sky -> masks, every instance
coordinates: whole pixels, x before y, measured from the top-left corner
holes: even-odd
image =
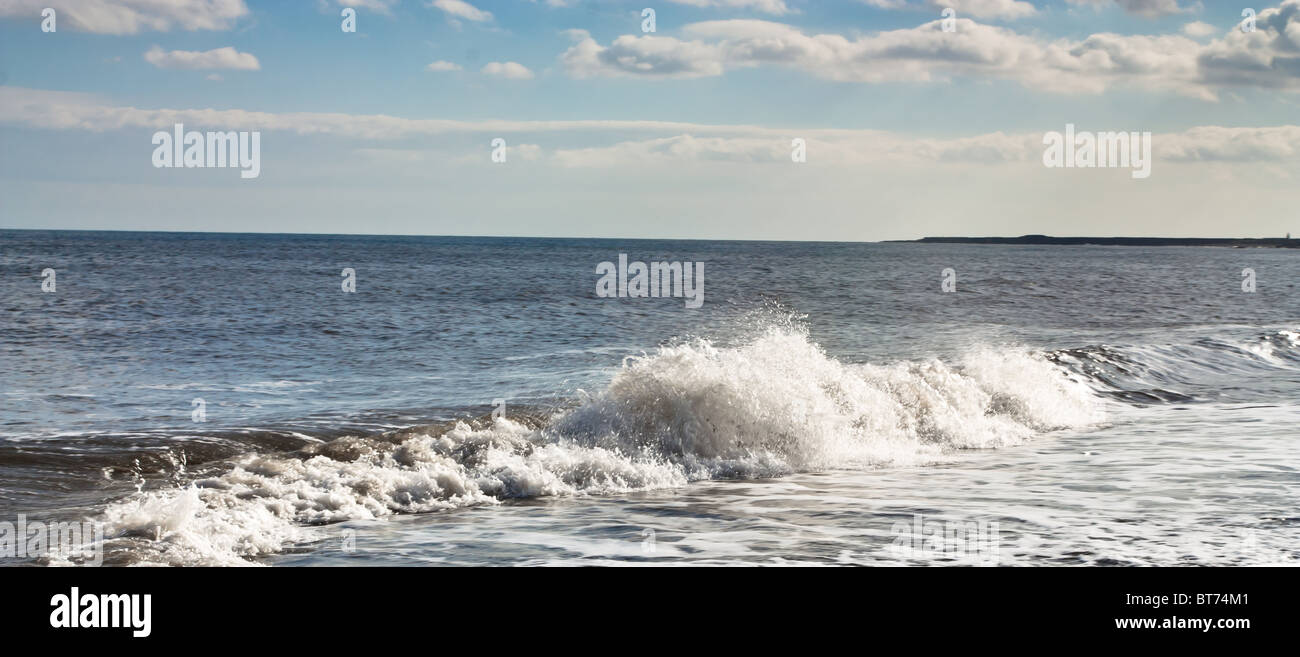
[[[0,0],[0,228],[861,241],[956,235],[1300,236],[1300,0],[1251,5],[1208,0],[354,0]],[[259,176],[243,178],[237,169],[156,166],[155,132],[256,131],[260,137]],[[1152,133],[1149,177],[1132,176],[1135,167],[1059,167],[1045,164],[1046,136],[1067,130],[1079,133]],[[355,32],[343,30],[346,9],[354,11]]]

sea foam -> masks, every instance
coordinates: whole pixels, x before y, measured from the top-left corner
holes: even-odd
[[[795,472],[934,462],[962,449],[996,448],[1023,443],[1041,432],[1086,426],[1103,420],[1102,403],[1086,384],[1042,356],[1019,350],[976,349],[954,364],[932,359],[879,365],[845,363],[828,356],[801,329],[773,329],[740,346],[723,347],[701,340],[661,347],[654,353],[627,358],[604,390],[587,395],[538,427],[505,416],[486,423],[458,422],[448,428],[371,437],[346,437],[291,453],[245,455],[233,460],[228,471],[178,487],[140,492],[105,509],[111,549],[122,548],[133,562],[241,564],[307,539],[310,525],[500,503],[511,499],[550,496],[599,495],[682,486],[700,479],[771,477]]]

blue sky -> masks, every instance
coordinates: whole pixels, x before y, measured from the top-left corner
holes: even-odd
[[[1169,0],[694,0],[623,2],[595,0],[392,0],[273,2],[234,0],[10,0],[0,4],[0,227],[847,240],[909,238],[929,234],[1020,234],[1269,235],[1300,231],[1300,129],[1294,126],[1300,106],[1300,0],[1256,6],[1257,30],[1242,33],[1240,3]],[[219,170],[153,168],[151,135],[182,119],[190,130],[261,130],[263,176],[249,181]],[[1150,179],[1135,180],[1122,171],[1046,169],[1041,162],[1042,136],[1069,123],[1087,131],[1152,131],[1157,155]],[[499,136],[510,145],[506,164],[491,163],[489,142]],[[788,158],[792,138],[808,140],[808,162],[795,164]],[[357,32],[340,31],[343,7],[357,10]],[[57,32],[41,31],[41,9],[57,10]],[[641,32],[643,7],[656,9],[656,33]],[[941,8],[956,11],[952,33],[942,32]]]

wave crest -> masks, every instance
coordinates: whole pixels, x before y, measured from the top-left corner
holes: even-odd
[[[275,552],[305,539],[304,525],[497,503],[513,498],[614,493],[680,486],[692,480],[731,477],[767,477],[803,471],[931,461],[957,449],[1002,447],[1023,442],[1042,431],[1085,426],[1102,420],[1102,404],[1083,381],[1039,355],[1015,350],[976,350],[952,365],[936,360],[878,365],[845,363],[828,356],[799,329],[773,329],[744,345],[723,348],[703,340],[660,348],[655,354],[628,358],[607,387],[537,428],[505,417],[486,423],[458,422],[443,430],[410,430],[384,436],[342,438],[292,454],[246,455],[234,461],[230,471],[177,488],[142,492],[110,506],[105,513],[118,547],[130,552],[129,561],[157,563],[248,563],[245,558]]]
[[[1101,419],[1099,402],[1089,389],[1040,356],[1016,351],[976,350],[954,366],[935,360],[879,365],[844,363],[828,356],[801,331],[774,330],[743,346],[721,349],[704,340],[662,348],[655,355],[629,358],[606,390],[557,420],[551,427],[560,435],[617,450],[652,451],[704,469],[724,464],[757,475],[909,460],[955,448],[993,448],[1021,442],[1037,432],[1085,425]]]

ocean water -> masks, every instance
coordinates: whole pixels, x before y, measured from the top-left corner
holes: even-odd
[[[0,231],[0,517],[102,522],[104,563],[116,565],[949,564],[1058,565],[1277,564],[1300,560],[1300,250],[1021,246]],[[597,264],[629,260],[704,263],[704,304],[696,310],[679,298],[599,298]],[[341,290],[343,268],[356,271],[356,293]],[[54,556],[5,563],[64,563],[78,558]],[[943,269],[956,273],[956,291],[942,291]],[[46,268],[55,269],[55,290],[42,291]],[[1254,271],[1255,292],[1242,290],[1246,268]]]

